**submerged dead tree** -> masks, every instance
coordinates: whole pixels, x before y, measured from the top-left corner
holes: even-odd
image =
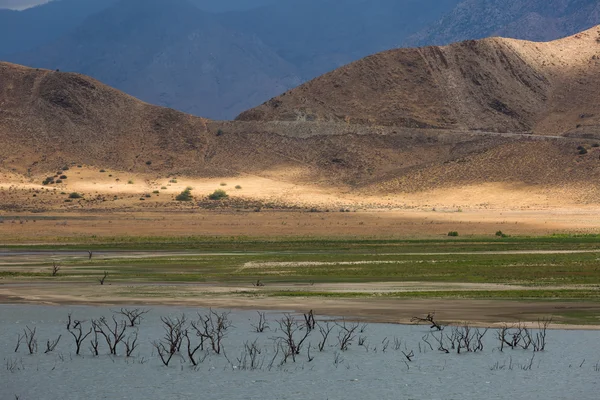
[[[435,312],[431,313],[427,313],[429,314],[424,318],[419,317],[415,316],[416,317],[411,318],[411,322],[420,323],[427,323],[431,325],[430,327],[431,329],[435,329],[439,331],[443,330],[443,326],[438,323],[434,318],[435,316]]]
[[[101,335],[105,340],[109,348],[110,354],[117,355],[117,346],[124,338],[127,325],[126,325],[125,321],[119,321],[112,315],[112,323],[108,321],[105,317],[102,317],[98,320],[93,320],[92,323],[93,328],[96,333]]]
[[[346,351],[352,343],[356,336],[355,332],[359,327],[358,323],[347,324],[344,319],[341,324],[337,323],[336,324],[340,329],[338,335],[338,344],[341,351]]]
[[[227,331],[232,325],[229,319],[229,312],[217,313],[211,309],[208,313],[204,315],[198,314],[199,318],[198,320],[191,323],[191,327],[195,331],[197,335],[203,338],[203,340],[207,340],[215,354],[221,354],[222,350],[222,340],[227,336]]]
[[[161,360],[165,366],[168,366],[173,356],[180,351],[185,332],[186,317],[183,314],[179,317],[161,317],[165,334],[161,340],[152,343],[158,353]]]
[[[311,330],[306,324],[298,321],[290,314],[286,313],[281,319],[277,321],[281,332],[281,335],[275,338],[275,341],[279,343],[284,354],[284,363],[290,356],[295,363],[296,359],[296,356],[300,354],[303,344],[310,334]],[[302,334],[297,335],[298,331]]]
[[[333,329],[334,325],[331,325],[327,320],[326,322],[322,322],[317,324],[317,326],[321,335],[322,339],[318,344],[318,348],[320,352],[323,352],[325,347],[327,343],[327,340],[330,334]]]
[[[68,315],[69,321],[67,325],[67,329],[68,331],[74,339],[76,346],[76,355],[80,355],[81,346],[84,341],[93,331],[93,327],[90,327],[89,331],[84,330],[81,321],[74,321],[71,327],[71,314]]]
[[[137,308],[133,309],[122,308],[118,311],[116,311],[116,314],[120,314],[127,318],[129,322],[129,327],[134,327],[140,324],[142,319],[143,315],[148,313],[151,310],[145,310]]]
[[[251,325],[257,333],[262,333],[267,329],[269,329],[269,325],[268,325],[266,317],[266,313],[258,311],[259,318],[257,323]]]
[[[49,353],[54,351],[54,350],[58,344],[62,336],[63,335],[59,335],[58,338],[52,341],[51,340],[47,340],[47,346],[45,352],[45,354]]]

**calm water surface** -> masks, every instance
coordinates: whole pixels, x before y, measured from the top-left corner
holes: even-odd
[[[257,312],[235,311],[229,314],[233,324],[223,344],[230,362],[222,355],[209,354],[199,368],[193,368],[180,357],[174,357],[169,367],[164,367],[151,344],[165,334],[159,317],[184,313],[190,319],[197,319],[197,312],[206,313],[203,309],[152,308],[139,327],[140,346],[131,358],[108,356],[106,345],[101,344],[101,357],[92,357],[88,339],[82,347],[82,356],[76,356],[73,339],[66,330],[67,313],[72,312],[74,319],[87,320],[104,316],[111,317],[113,308],[0,305],[0,399],[61,399],[356,399],[478,399],[600,399],[600,331],[548,331],[547,351],[534,354],[531,350],[511,350],[499,351],[495,331],[489,331],[485,338],[485,349],[482,353],[447,354],[430,350],[421,338],[430,332],[427,326],[408,326],[384,324],[369,324],[362,336],[366,336],[366,347],[355,343],[344,353],[336,347],[338,329],[333,329],[324,353],[315,348],[322,337],[314,331],[308,339],[314,360],[309,363],[305,349],[295,362],[267,367],[274,354],[273,339],[281,334],[275,321],[282,314],[274,313],[267,314],[271,330],[258,334],[250,326],[257,321]],[[261,351],[262,366],[261,370],[243,370],[236,359],[243,353],[244,342],[256,340]],[[19,334],[27,326],[37,328],[39,352],[30,356],[23,344],[18,353],[13,352]],[[47,339],[54,339],[63,335],[55,351],[44,355]],[[393,347],[394,337],[402,341],[402,347],[396,351]],[[401,351],[416,354],[409,364]],[[383,352],[382,340],[389,338],[391,345]],[[530,364],[532,369],[522,369]]]

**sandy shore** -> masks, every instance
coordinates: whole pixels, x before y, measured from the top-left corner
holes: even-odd
[[[58,306],[79,305],[111,306],[124,305],[206,307],[258,310],[272,310],[306,312],[311,309],[321,315],[344,317],[372,322],[409,324],[413,316],[422,316],[434,311],[439,321],[448,324],[468,323],[475,326],[496,327],[506,323],[523,322],[536,327],[538,319],[555,315],[553,327],[563,329],[600,329],[600,325],[577,325],[563,323],[561,314],[571,312],[600,313],[600,303],[572,301],[538,301],[427,299],[357,298],[270,297],[258,293],[235,291],[240,288],[220,286],[207,291],[205,286],[199,286],[196,291],[190,289],[190,285],[164,284],[113,284],[105,286],[86,284],[23,283],[19,284],[0,285],[0,303],[54,305]]]

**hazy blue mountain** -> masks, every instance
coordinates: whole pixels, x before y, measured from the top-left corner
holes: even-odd
[[[55,0],[48,3],[21,11],[14,11],[0,8],[0,58],[12,53],[25,51],[49,43],[74,29],[82,23],[86,18],[115,4],[119,0]],[[273,0],[188,0],[193,4],[203,10],[211,12],[221,12],[237,10],[245,10],[270,4]],[[284,2],[291,0],[279,0]]]
[[[300,83],[370,54],[395,47],[440,44],[495,35],[536,40],[551,40],[583,30],[600,23],[600,1],[594,0],[56,0],[47,4],[19,12],[0,9],[0,59],[34,66],[85,73],[143,100],[211,118],[231,118],[246,108],[250,108]]]
[[[247,11],[222,14],[218,16],[223,23],[240,30],[258,35],[265,43],[271,46],[285,59],[298,67],[304,77],[308,79],[373,53],[402,45],[408,36],[424,28],[440,18],[457,4],[459,0],[290,0]]]
[[[148,102],[178,109],[190,113],[217,119],[232,118],[240,112],[301,83],[293,66],[282,59],[259,39],[222,26],[213,16],[200,10],[184,0],[123,0],[89,17],[74,31],[49,44],[35,50],[10,57],[11,61],[30,66],[79,72],[90,76]]]
[[[574,34],[596,25],[600,24],[600,1],[596,0],[462,0],[452,11],[427,28],[412,36],[407,43],[413,45],[445,44],[468,39],[476,39],[491,36],[499,36],[538,41],[548,41]]]
[[[81,24],[87,17],[115,3],[118,0],[62,0],[50,2],[46,4],[21,11],[16,11],[0,9],[0,59],[11,53],[26,51],[50,42],[71,31]]]

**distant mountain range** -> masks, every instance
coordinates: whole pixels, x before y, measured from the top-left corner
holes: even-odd
[[[600,23],[600,6],[597,0],[283,0],[232,0],[219,2],[206,0],[59,0],[23,11],[0,10],[0,59],[35,67],[84,73],[148,102],[215,119],[231,119],[241,112],[331,70],[376,52],[404,46],[438,44],[499,34],[523,39],[548,40],[566,36]]]

